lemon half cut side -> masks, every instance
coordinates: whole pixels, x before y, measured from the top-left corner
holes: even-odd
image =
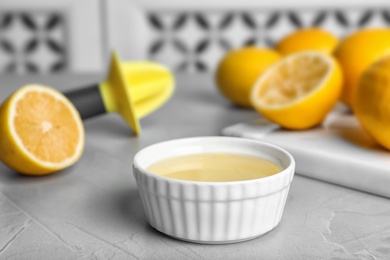
[[[298,130],[313,127],[321,122],[335,105],[341,93],[342,87],[342,74],[339,66],[335,60],[330,56],[321,52],[311,51],[304,51],[286,57],[268,69],[257,81],[253,87],[251,94],[251,100],[253,105],[263,116],[285,128]]]
[[[0,109],[0,157],[1,161],[19,173],[31,175],[39,175],[48,174],[65,168],[73,164],[81,157],[84,147],[84,129],[82,121],[78,112],[71,102],[62,94],[56,90],[42,85],[28,85],[19,89],[4,102]]]

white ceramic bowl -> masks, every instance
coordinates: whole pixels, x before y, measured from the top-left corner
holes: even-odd
[[[217,244],[237,242],[258,237],[271,230],[280,222],[291,182],[294,174],[295,164],[293,157],[286,151],[274,145],[259,141],[230,137],[200,137],[198,138],[188,138],[168,141],[152,145],[139,151],[134,158],[133,170],[143,204],[147,220],[154,228],[170,236],[191,242]],[[199,153],[228,153],[252,155],[270,160],[282,167],[282,171],[274,175],[258,179],[230,182],[199,182],[171,179],[154,174],[146,170],[151,164],[168,158]]]

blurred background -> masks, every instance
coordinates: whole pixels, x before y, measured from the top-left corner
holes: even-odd
[[[305,1],[301,0],[290,1],[284,0],[263,1],[249,0],[202,0],[194,1],[162,0],[158,1],[146,0],[55,0],[0,0],[0,77],[15,77],[21,83],[31,81],[31,77],[42,77],[65,74],[81,74],[104,75],[108,65],[110,51],[116,49],[123,60],[154,60],[166,65],[177,73],[211,75],[223,54],[231,49],[246,45],[271,46],[285,35],[299,28],[317,26],[328,30],[340,38],[359,28],[390,26],[390,2],[377,0],[366,1],[352,0]]]

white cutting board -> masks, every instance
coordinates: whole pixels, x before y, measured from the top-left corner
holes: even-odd
[[[256,122],[237,124],[226,128],[221,131],[223,135],[255,139],[269,142],[277,145],[285,149],[291,153],[296,161],[296,173],[313,178],[333,183],[355,189],[372,193],[390,198],[390,152],[382,148],[362,129],[357,120],[351,113],[340,111],[334,111],[327,117],[322,126],[308,130],[302,131],[291,131],[282,129],[276,125],[262,118]]]

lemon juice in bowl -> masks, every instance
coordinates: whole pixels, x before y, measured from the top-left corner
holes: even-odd
[[[203,153],[205,154],[200,154],[181,156],[163,160],[152,165],[147,170],[151,172],[168,178],[193,181],[214,182],[219,182],[238,181],[255,179],[270,176],[279,172],[283,169],[280,166],[267,159],[247,155],[223,153]]]

